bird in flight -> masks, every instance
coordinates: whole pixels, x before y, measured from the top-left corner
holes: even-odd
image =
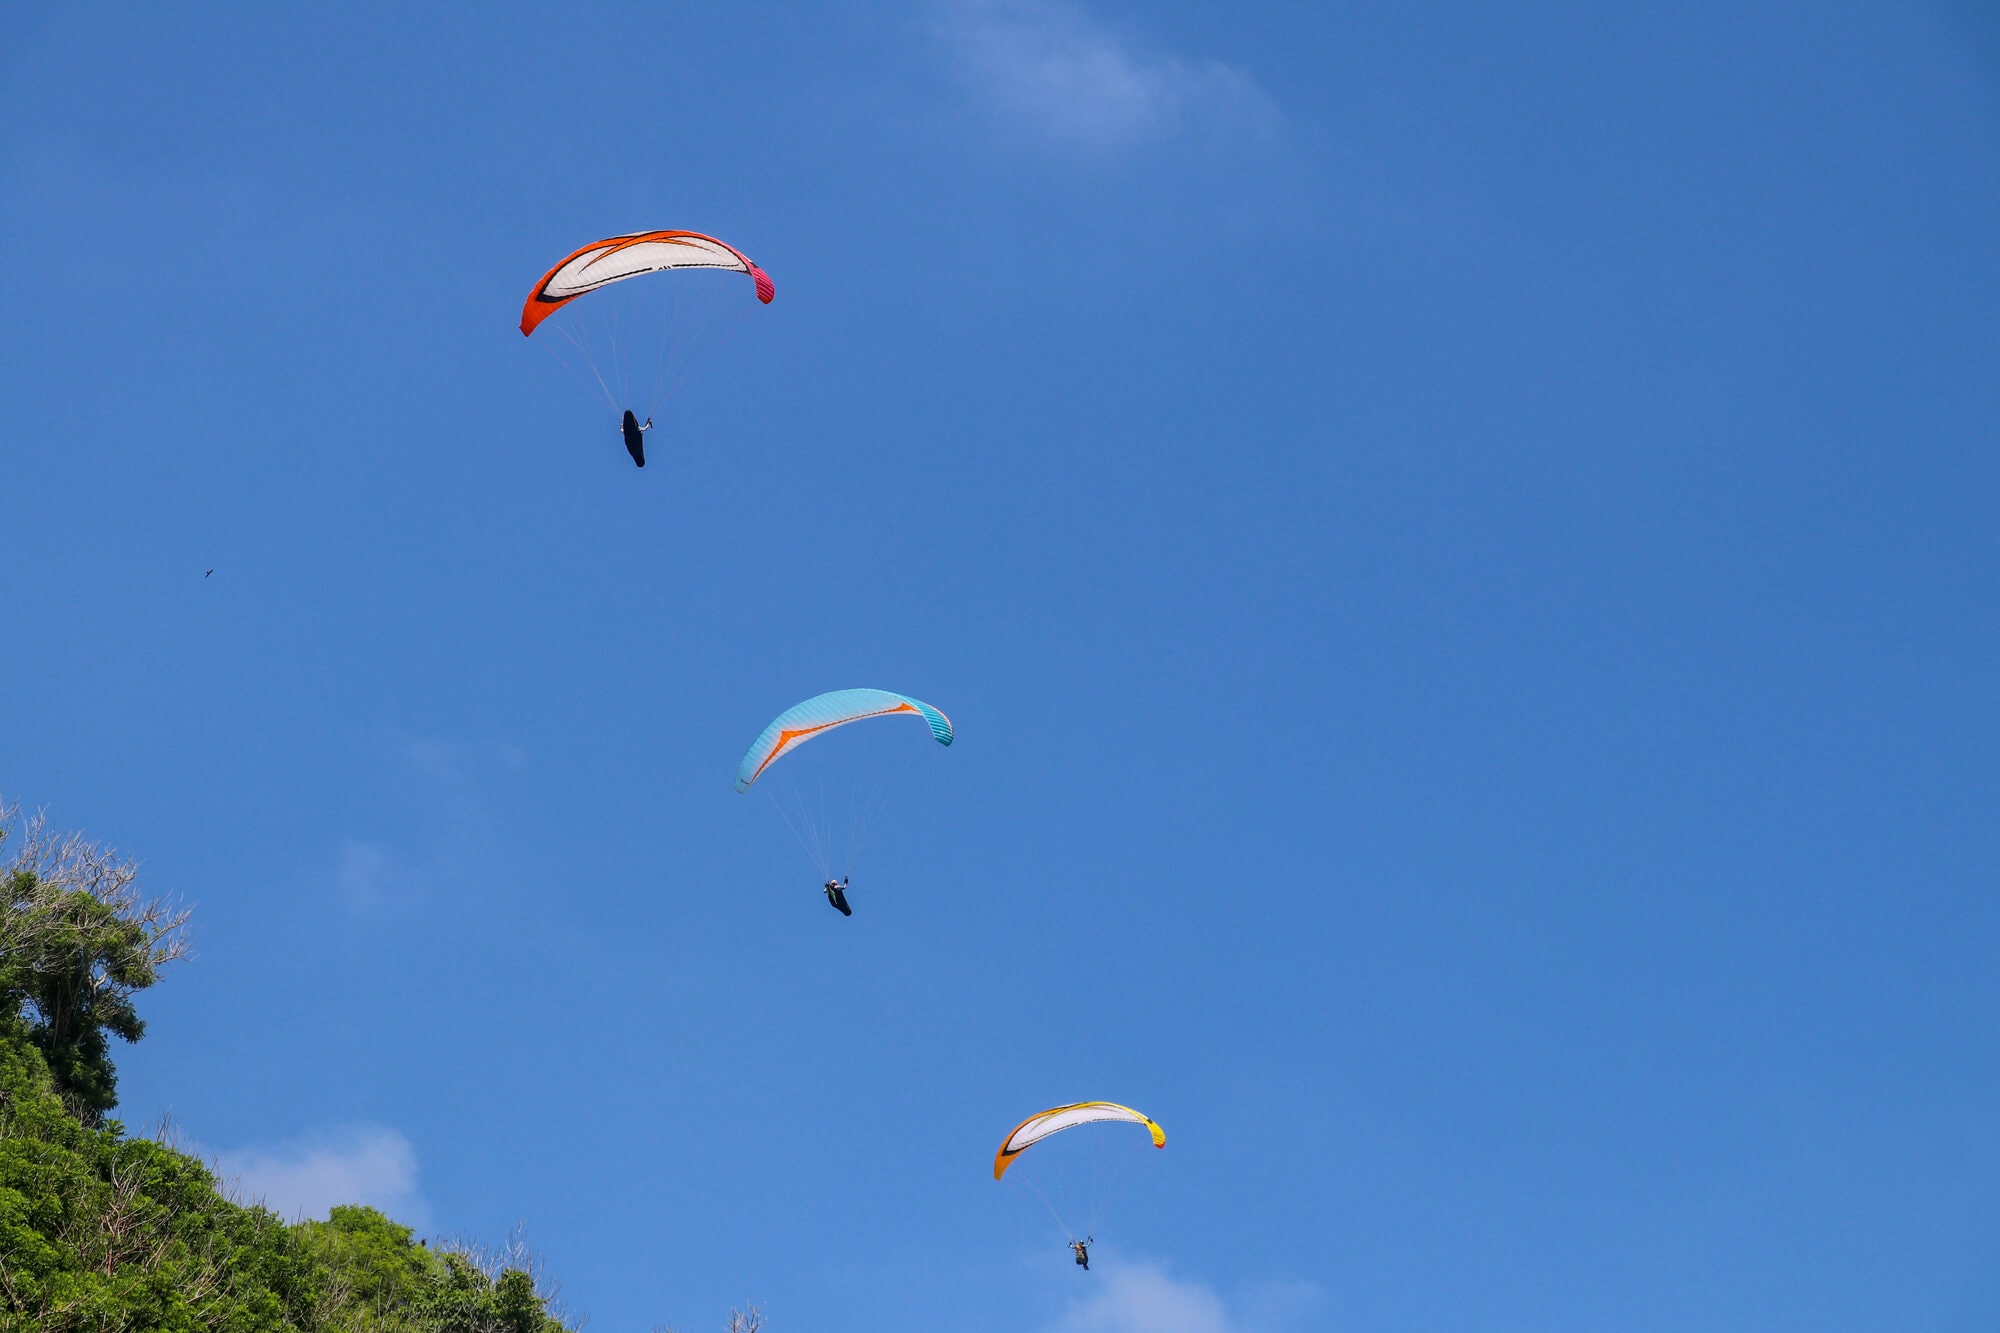
[[[213,575],[214,570],[211,568],[206,571],[203,578],[207,578]]]

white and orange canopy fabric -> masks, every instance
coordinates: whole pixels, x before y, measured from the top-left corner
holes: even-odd
[[[768,305],[776,292],[770,277],[743,253],[719,239],[693,231],[659,230],[607,238],[575,250],[549,271],[533,289],[525,302],[520,327],[523,335],[531,335],[544,319],[572,300],[616,282],[642,275],[684,269],[701,269],[743,272],[753,279],[758,299]]]
[[[1000,1181],[1015,1158],[1029,1147],[1061,1131],[1093,1123],[1129,1123],[1143,1126],[1149,1131],[1154,1148],[1164,1148],[1166,1137],[1162,1127],[1144,1114],[1130,1107],[1103,1101],[1092,1101],[1055,1107],[1032,1116],[1022,1122],[1003,1140],[994,1160],[994,1178]]]
[[[735,781],[736,791],[746,793],[771,764],[803,743],[837,727],[864,720],[901,715],[919,716],[928,724],[934,738],[942,745],[951,746],[954,735],[951,723],[939,710],[917,699],[876,689],[847,689],[825,693],[799,703],[779,715],[763,731],[742,758]]]

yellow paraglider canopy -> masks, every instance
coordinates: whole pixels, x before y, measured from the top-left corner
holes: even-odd
[[[1032,1116],[1020,1123],[1001,1143],[994,1162],[994,1179],[1001,1180],[1014,1158],[1034,1144],[1056,1133],[1085,1124],[1110,1122],[1139,1124],[1148,1128],[1154,1148],[1164,1148],[1166,1135],[1163,1128],[1149,1117],[1132,1108],[1106,1101],[1092,1101],[1055,1107]]]

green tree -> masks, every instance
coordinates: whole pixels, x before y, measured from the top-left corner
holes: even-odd
[[[137,889],[137,864],[76,835],[51,836],[39,815],[20,824],[20,841],[0,867],[0,1014],[25,1020],[29,1039],[42,1052],[58,1093],[83,1123],[96,1127],[116,1104],[116,1076],[109,1052],[109,1037],[136,1042],[146,1031],[132,998],[157,980],[161,967],[186,955],[188,910],[164,900],[144,898]],[[0,843],[8,838],[16,811],[0,805]]]
[[[0,1333],[574,1333],[518,1235],[498,1252],[459,1243],[433,1247],[370,1207],[333,1207],[327,1220],[288,1223],[264,1207],[242,1201],[198,1158],[179,1149],[165,1129],[153,1138],[132,1138],[107,1114],[116,1100],[108,1037],[135,1040],[145,1031],[132,998],[155,981],[161,966],[185,955],[187,911],[138,895],[135,865],[79,837],[51,838],[39,818],[20,823],[12,857],[0,863]],[[730,1333],[756,1333],[762,1319],[754,1311],[731,1314]],[[15,812],[0,808],[0,840]]]

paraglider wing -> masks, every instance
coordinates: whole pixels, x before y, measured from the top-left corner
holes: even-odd
[[[1148,1128],[1154,1148],[1165,1148],[1165,1133],[1161,1126],[1139,1111],[1114,1103],[1098,1101],[1073,1104],[1049,1109],[1025,1120],[1004,1139],[994,1161],[994,1178],[1000,1181],[1015,1158],[1028,1147],[1056,1133],[1085,1124],[1110,1122],[1139,1124]]]
[[[774,761],[806,741],[836,727],[871,718],[908,714],[922,716],[937,742],[948,747],[954,738],[951,723],[940,711],[919,700],[877,689],[846,689],[818,695],[783,712],[766,727],[742,759],[735,782],[736,791],[745,793]]]
[[[753,279],[759,301],[769,304],[776,289],[767,274],[746,256],[721,240],[692,231],[658,230],[605,239],[577,249],[548,272],[526,299],[520,326],[523,335],[531,335],[544,319],[571,300],[623,279],[675,269],[716,269],[746,273]]]

